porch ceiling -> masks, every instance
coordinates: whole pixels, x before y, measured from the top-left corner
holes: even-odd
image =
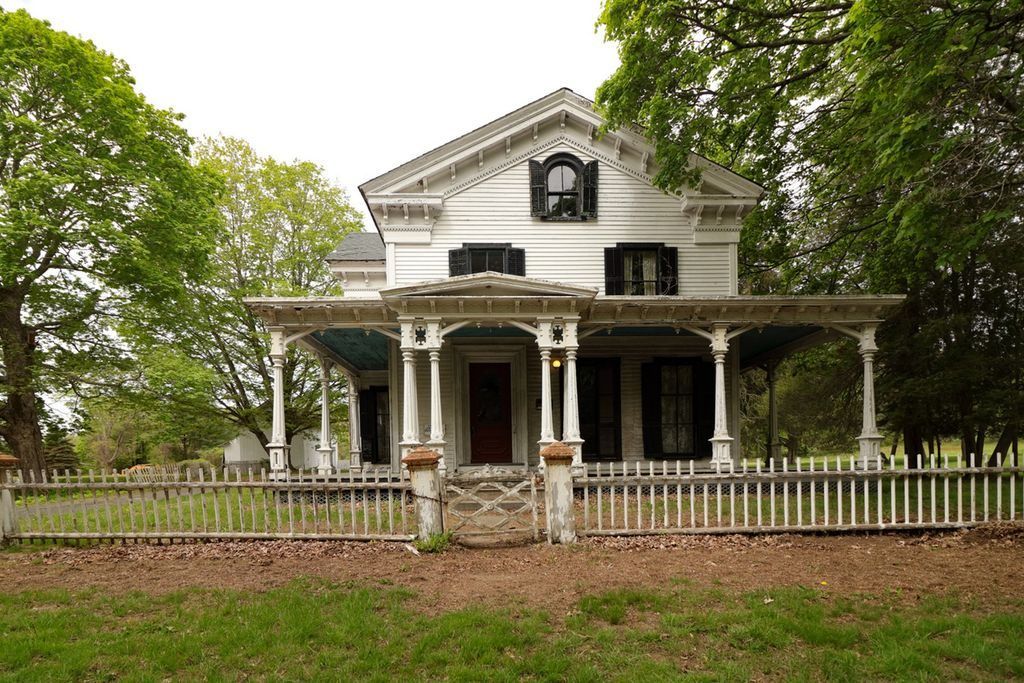
[[[376,331],[366,331],[356,328],[331,328],[321,331],[313,332],[309,335],[318,343],[345,362],[352,369],[360,371],[386,370],[388,362],[388,338]]]

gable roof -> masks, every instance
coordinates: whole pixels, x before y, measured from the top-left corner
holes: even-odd
[[[367,232],[354,232],[348,234],[333,252],[326,257],[326,261],[376,261],[385,260],[386,256],[385,246],[379,234]]]
[[[423,184],[416,188],[416,183],[429,176],[435,176],[450,167],[452,180],[456,180],[454,167],[479,157],[479,168],[483,169],[483,152],[499,146],[508,155],[512,138],[533,132],[533,141],[537,142],[537,125],[559,118],[565,129],[566,117],[586,127],[586,136],[590,144],[596,144],[596,134],[606,122],[594,109],[594,102],[567,88],[562,88],[551,93],[419,156],[360,185],[359,190],[367,204],[371,207],[371,195],[401,195],[405,198],[411,197],[414,192],[440,198],[436,191],[430,195]],[[614,140],[614,154],[606,160],[618,165],[621,145],[623,154],[628,150],[633,154],[640,174],[650,183],[646,168],[649,159],[656,164],[653,146],[637,128],[610,130],[605,137]],[[718,164],[697,155],[691,155],[691,163],[702,167],[709,182],[723,186],[724,193],[757,197],[764,189],[758,184]],[[371,212],[375,225],[378,217]]]

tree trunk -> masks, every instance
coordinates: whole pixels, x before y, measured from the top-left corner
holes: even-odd
[[[987,464],[990,468],[998,466],[1003,462],[1012,449],[1017,437],[1017,425],[1013,423],[1007,423],[1001,433],[994,450],[989,459]]]
[[[906,466],[909,468],[920,468],[920,458],[924,450],[923,440],[918,425],[906,425],[903,430],[904,447]]]
[[[5,379],[3,386],[6,401],[0,408],[0,421],[5,439],[13,449],[13,455],[19,459],[22,470],[35,472],[39,477],[45,468],[45,462],[34,378],[36,358],[35,353],[36,345],[34,332],[25,325],[21,319],[22,299],[8,291],[0,293],[0,350],[2,354]]]

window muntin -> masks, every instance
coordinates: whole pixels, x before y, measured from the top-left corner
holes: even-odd
[[[580,358],[576,362],[579,426],[582,440],[582,456],[584,461],[614,460],[621,457],[620,364],[618,358]],[[563,396],[564,384],[559,395]],[[560,379],[564,383],[564,372]]]
[[[503,273],[506,272],[506,250],[494,248],[469,248],[469,273],[478,273],[490,271]]]
[[[568,161],[553,165],[547,172],[547,217],[575,217],[579,215],[579,175],[574,167]]]
[[[597,195],[598,161],[585,163],[570,153],[556,153],[543,162],[536,160],[529,161],[530,195],[531,215],[546,220],[586,220],[597,217]]]
[[[449,250],[449,275],[453,277],[485,272],[496,272],[512,275],[525,276],[525,249],[512,247],[510,243],[470,243]]]
[[[658,249],[623,249],[623,267],[625,283],[625,293],[634,296],[651,296],[659,294],[659,281],[660,283]]]
[[[605,293],[609,295],[644,296],[669,296],[678,294],[678,248],[665,246],[661,243],[620,243],[613,247],[605,248]]]
[[[693,379],[694,369],[693,365],[661,365],[660,370],[661,445],[663,454],[690,454],[694,452],[694,426]]]

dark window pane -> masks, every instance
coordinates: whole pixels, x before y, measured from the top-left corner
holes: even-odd
[[[681,425],[678,430],[678,442],[677,442],[680,453],[693,453],[693,429],[691,425]]]
[[[692,393],[693,367],[689,365],[678,366],[678,391],[681,393]]]
[[[563,166],[555,166],[548,172],[548,192],[561,192],[563,189],[562,172]]]
[[[674,395],[676,392],[677,382],[676,367],[669,365],[661,367],[661,390],[663,395]]]
[[[578,196],[574,194],[549,194],[548,199],[549,216],[574,216],[578,215],[577,210]]]
[[[661,399],[661,405],[662,423],[666,425],[675,423],[676,419],[676,397],[663,395]]]
[[[677,450],[676,429],[673,425],[662,425],[662,449],[664,453],[675,453],[680,452]]]
[[[576,173],[573,168],[565,164],[560,164],[551,168],[548,173],[548,192],[574,192],[578,190],[578,178]]]
[[[505,251],[502,249],[469,249],[470,273],[478,273],[488,271],[505,272]]]
[[[477,273],[487,271],[487,252],[482,250],[470,250],[470,273]]]

